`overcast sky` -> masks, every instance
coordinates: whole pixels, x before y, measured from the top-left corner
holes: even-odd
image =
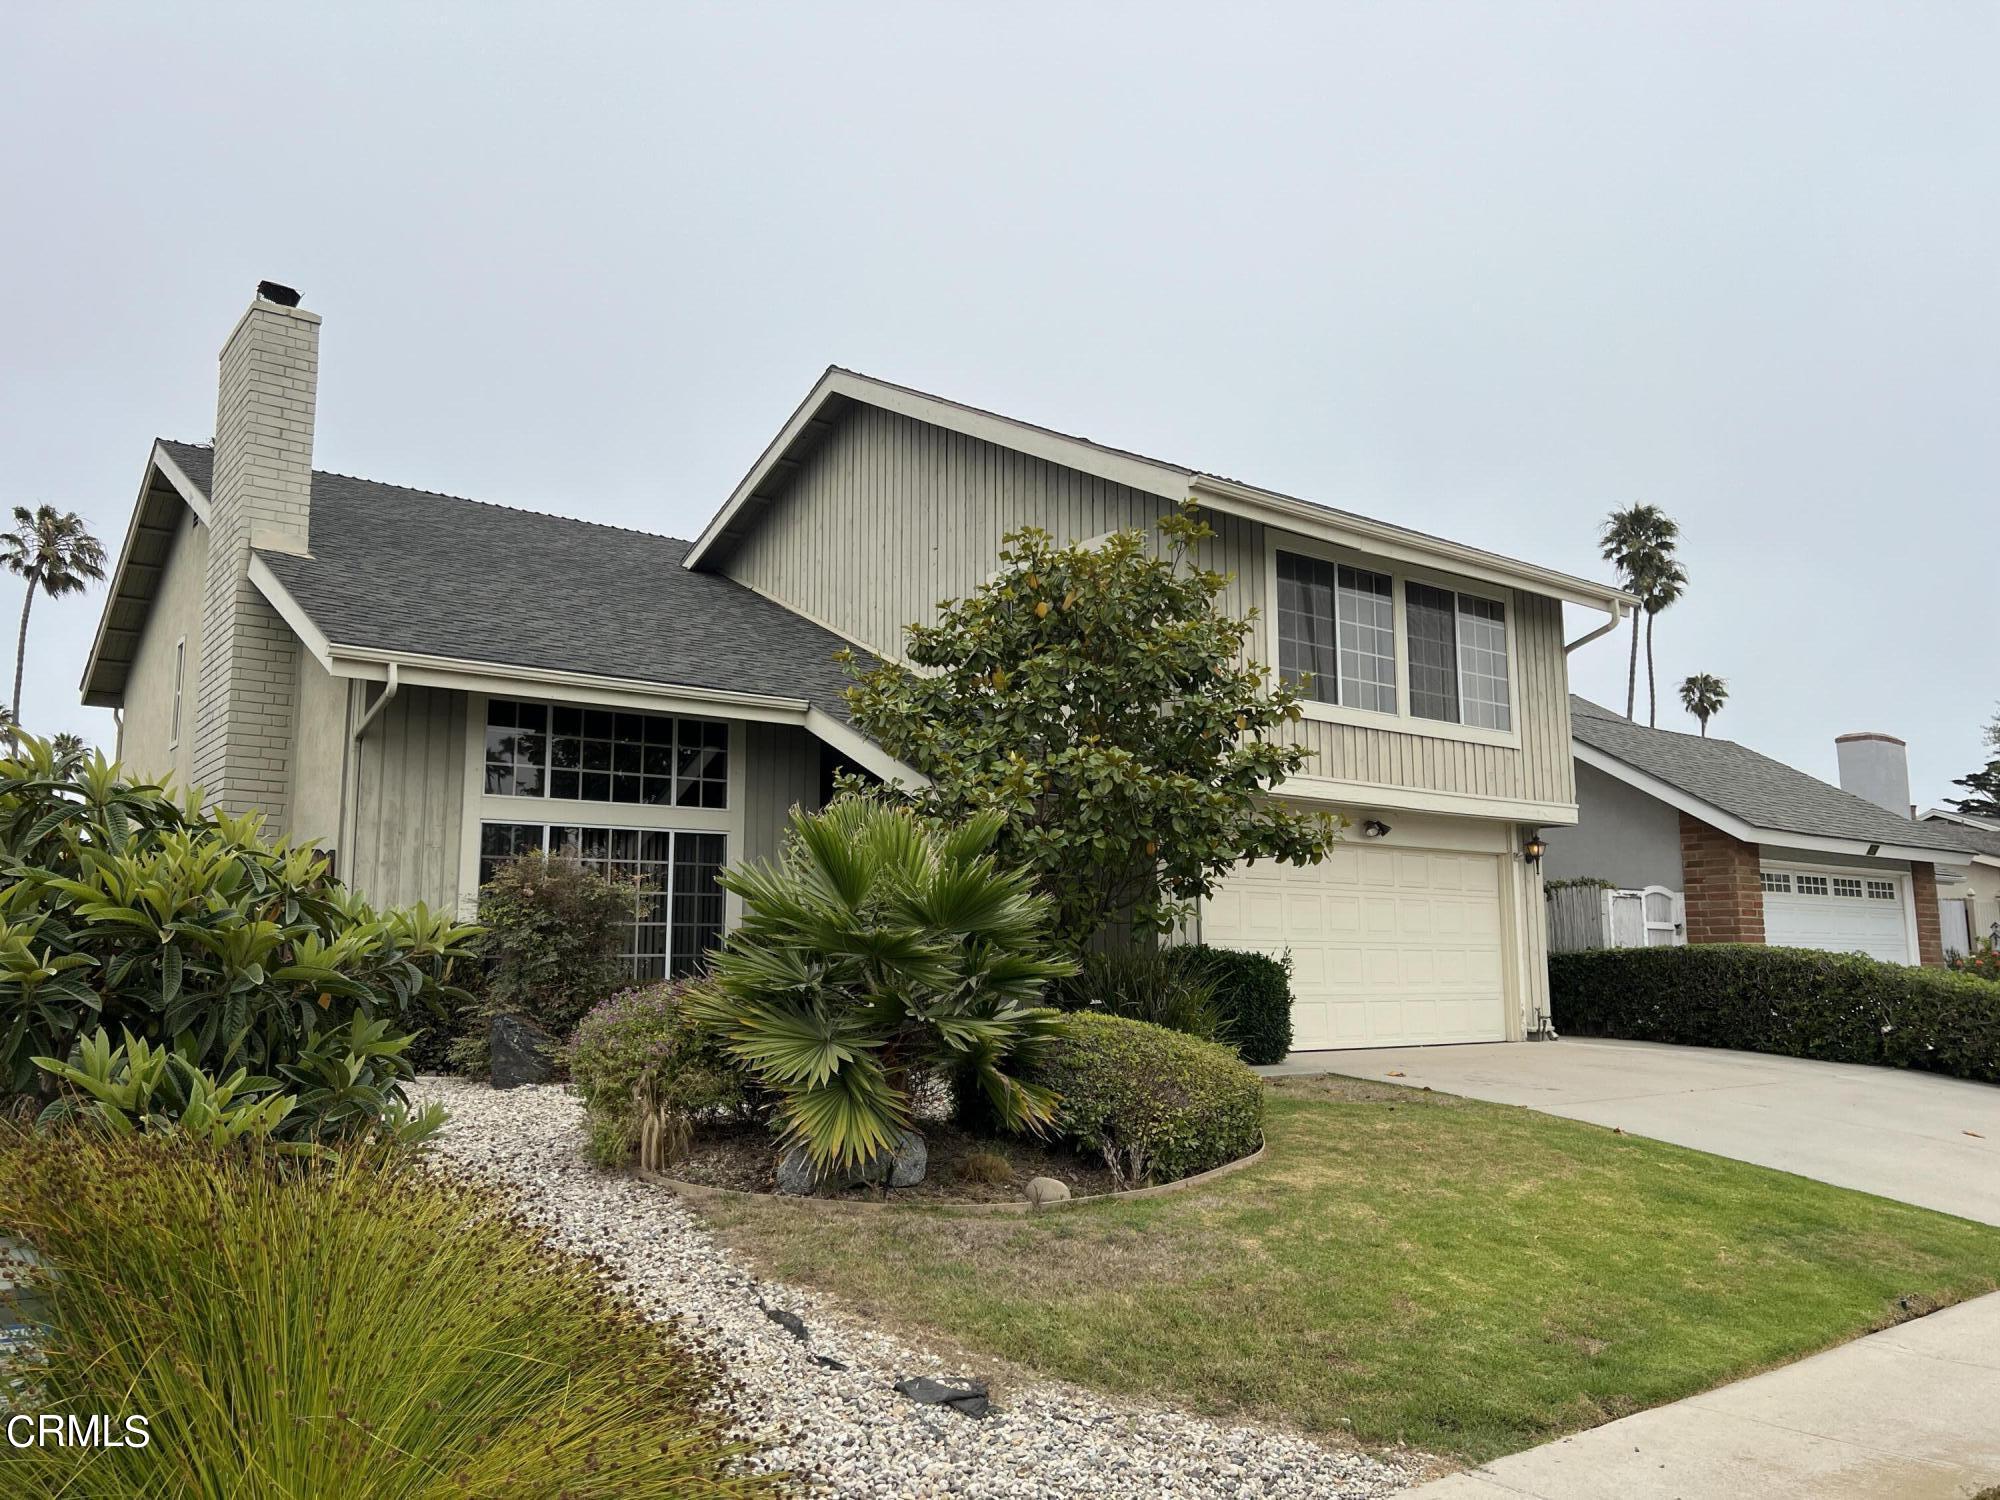
[[[1997,698],[1994,538],[2000,447],[2000,8],[1990,4],[1336,5],[1225,8],[1090,5],[369,7],[59,6],[0,1],[0,501],[74,507],[115,550],[154,435],[208,438],[217,348],[262,276],[295,284],[324,321],[316,460],[320,468],[692,536],[828,362],[1593,577],[1596,525],[1612,506],[1649,500],[1682,521],[1692,591],[1657,627],[1663,726],[1693,730],[1671,687],[1697,669],[1727,677],[1733,697],[1715,730],[1832,780],[1835,733],[1876,728],[1910,740],[1914,796],[1929,804],[1986,757],[1978,735]],[[76,687],[103,595],[36,605],[23,718],[110,742],[109,713],[80,708]],[[1571,657],[1576,689],[1623,706],[1623,640]],[[590,579],[550,578],[551,616]],[[3,580],[0,621],[17,617],[20,584]]]

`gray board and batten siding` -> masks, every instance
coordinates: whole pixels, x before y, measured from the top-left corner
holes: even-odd
[[[861,402],[853,402],[769,500],[758,524],[707,563],[879,654],[898,656],[907,624],[935,622],[938,602],[967,596],[995,573],[1002,536],[1025,526],[1040,526],[1062,541],[1089,539],[1117,529],[1152,528],[1173,500]],[[1294,733],[1315,754],[1308,776],[1542,804],[1574,801],[1561,604],[1557,599],[1509,589],[1519,679],[1514,685],[1520,748],[1318,720],[1298,724]],[[1267,619],[1264,524],[1245,517],[1210,510],[1205,517],[1218,533],[1205,550],[1204,563],[1234,576],[1223,604],[1235,613],[1254,607]]]

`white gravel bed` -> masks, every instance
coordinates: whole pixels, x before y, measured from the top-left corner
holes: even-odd
[[[1390,1495],[1416,1481],[1416,1469],[1262,1428],[1221,1426],[1175,1410],[1107,1398],[1055,1383],[1008,1389],[983,1420],[912,1402],[891,1387],[913,1375],[947,1379],[967,1373],[917,1348],[858,1324],[829,1297],[763,1280],[722,1249],[671,1193],[593,1169],[582,1154],[581,1106],[559,1086],[496,1091],[457,1079],[425,1077],[412,1093],[443,1102],[452,1115],[437,1148],[455,1163],[513,1186],[527,1212],[552,1227],[554,1242],[597,1258],[623,1290],[651,1313],[677,1316],[719,1353],[743,1388],[735,1409],[748,1435],[767,1446],[766,1463],[804,1475],[817,1493],[861,1497],[1204,1497],[1341,1500]],[[764,1314],[763,1305],[793,1313],[804,1320],[810,1339],[802,1344]],[[844,1371],[813,1363],[814,1354],[843,1362]]]

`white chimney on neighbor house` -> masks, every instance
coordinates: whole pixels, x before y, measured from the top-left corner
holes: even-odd
[[[1913,818],[1915,810],[1910,800],[1906,744],[1902,739],[1880,732],[1855,732],[1836,737],[1839,780],[1841,788],[1904,818]]]
[[[252,549],[305,554],[310,543],[309,515],[320,317],[299,307],[297,291],[264,281],[221,350],[210,501],[211,523],[203,598],[192,778],[212,802],[234,812],[263,810],[279,832],[284,825],[290,777],[297,642],[249,578]]]

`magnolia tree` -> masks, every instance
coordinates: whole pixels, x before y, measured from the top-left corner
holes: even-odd
[[[1161,520],[1157,553],[1141,530],[1122,531],[1091,545],[1062,545],[1033,527],[1004,538],[999,572],[970,598],[944,605],[936,625],[909,627],[905,666],[848,660],[854,721],[889,753],[930,780],[913,798],[926,816],[952,824],[985,812],[1001,814],[1000,855],[1028,869],[1052,905],[1054,933],[1079,946],[1109,922],[1129,920],[1138,931],[1166,932],[1242,859],[1318,863],[1344,824],[1336,814],[1304,811],[1268,795],[1309,757],[1283,731],[1302,717],[1296,690],[1273,680],[1247,653],[1253,618],[1233,618],[1216,607],[1229,576],[1200,566],[1197,549],[1212,533],[1190,504]]]

